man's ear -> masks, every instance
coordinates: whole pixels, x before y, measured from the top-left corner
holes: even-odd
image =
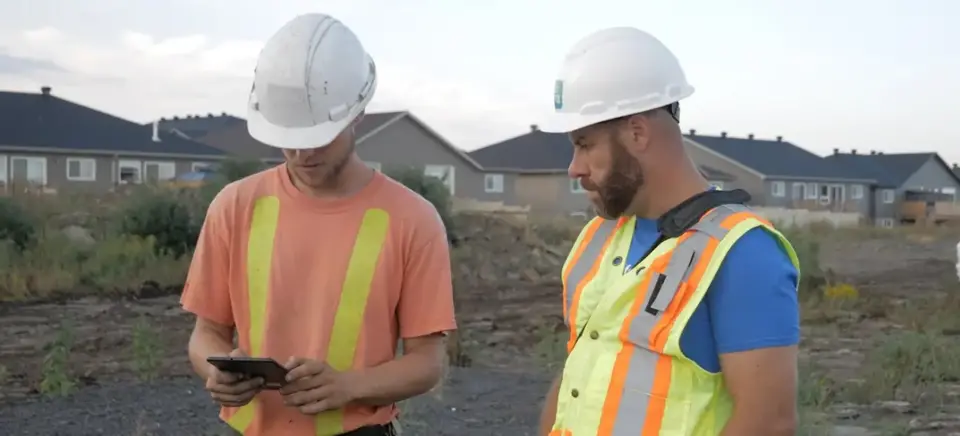
[[[630,116],[627,120],[627,131],[629,136],[629,140],[635,150],[640,151],[644,151],[648,147],[656,119],[650,114],[641,113]]]

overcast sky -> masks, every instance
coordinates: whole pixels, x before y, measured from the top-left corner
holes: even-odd
[[[35,91],[48,84],[55,94],[140,123],[163,116],[228,112],[242,117],[259,48],[276,29],[300,12],[326,12],[353,28],[377,62],[381,82],[371,110],[409,109],[461,148],[471,149],[523,133],[552,108],[554,75],[568,46],[587,33],[609,26],[632,25],[653,33],[675,51],[697,91],[683,106],[682,127],[707,134],[754,135],[763,139],[779,136],[823,155],[835,148],[888,151],[938,151],[949,161],[960,161],[960,27],[960,2],[945,0],[816,0],[794,1],[748,0],[625,0],[617,1],[527,0],[471,2],[456,0],[163,0],[0,0],[0,89]]]

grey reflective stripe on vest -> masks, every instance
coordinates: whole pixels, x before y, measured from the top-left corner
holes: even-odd
[[[570,267],[566,283],[566,312],[569,316],[573,307],[577,289],[594,265],[602,260],[603,254],[602,250],[607,240],[614,232],[617,227],[617,220],[604,220],[598,228],[590,240],[585,242],[587,244],[575,264]],[[568,327],[575,323],[575,320],[564,319],[565,322]]]
[[[690,229],[695,232],[674,248],[673,254],[663,274],[655,273],[650,279],[645,301],[639,313],[631,321],[628,335],[632,343],[637,345],[631,355],[631,359],[617,413],[612,436],[636,436],[644,425],[649,402],[649,395],[653,390],[656,373],[655,369],[660,355],[657,351],[650,350],[649,338],[653,329],[676,294],[681,284],[686,281],[712,238],[720,240],[729,232],[720,225],[724,220],[734,214],[749,210],[743,205],[725,205],[716,208]],[[659,290],[655,292],[659,281]]]

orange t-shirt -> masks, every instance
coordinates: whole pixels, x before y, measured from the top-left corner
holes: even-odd
[[[184,309],[208,320],[237,328],[240,348],[253,357],[271,357],[282,364],[292,356],[323,360],[338,370],[373,367],[395,358],[398,338],[412,338],[455,329],[449,250],[445,229],[434,207],[419,195],[378,172],[360,192],[347,198],[321,199],[304,194],[294,187],[283,164],[226,186],[210,205],[191,265],[181,300]],[[264,391],[244,408],[223,408],[221,418],[246,435],[333,435],[368,425],[389,423],[398,412],[395,406],[371,407],[357,405],[311,417],[284,405],[277,391]]]

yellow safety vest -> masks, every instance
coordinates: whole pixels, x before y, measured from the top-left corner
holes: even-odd
[[[631,267],[624,265],[634,233],[634,217],[615,220],[594,219],[584,227],[563,267],[564,320],[569,328],[568,355],[563,372],[552,436],[715,436],[721,432],[732,412],[732,401],[724,386],[721,374],[707,372],[680,351],[680,338],[686,324],[705,295],[725,256],[736,241],[751,229],[762,226],[777,238],[799,272],[796,254],[787,239],[770,224],[742,205],[723,205],[709,211],[690,229],[678,237],[665,240],[638,264]]]

